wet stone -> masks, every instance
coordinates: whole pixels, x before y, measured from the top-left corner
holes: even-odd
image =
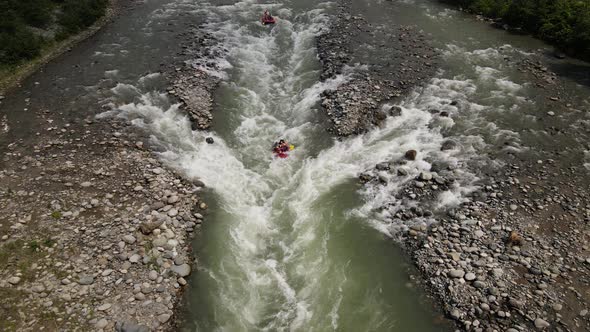
[[[465,275],[465,271],[456,269],[452,269],[454,270],[450,270],[448,274],[449,274],[450,277],[455,278],[461,278]]]
[[[548,322],[540,318],[536,318],[534,321],[534,324],[537,329],[542,329],[547,328],[551,325]]]
[[[415,160],[417,155],[417,151],[415,150],[409,150],[407,151],[406,151],[405,155],[404,155],[407,160]]]
[[[170,269],[174,272],[181,277],[185,277],[189,275],[190,275],[191,271],[190,265],[186,264],[181,264],[183,265],[176,266],[172,266]]]

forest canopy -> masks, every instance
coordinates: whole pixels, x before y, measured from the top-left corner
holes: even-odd
[[[0,65],[14,65],[33,58],[39,55],[43,47],[57,40],[61,40],[86,28],[91,25],[104,15],[108,4],[108,0],[0,0]]]
[[[521,29],[566,51],[586,58],[590,57],[590,0],[443,0],[443,2],[454,4],[475,13],[494,18],[500,19],[511,27]]]

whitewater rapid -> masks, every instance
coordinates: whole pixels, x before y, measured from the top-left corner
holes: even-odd
[[[112,89],[114,110],[106,114],[124,117],[150,134],[162,160],[185,176],[202,180],[218,197],[219,238],[224,244],[199,270],[207,284],[211,317],[195,317],[197,330],[335,331],[351,318],[342,315],[344,305],[351,309],[351,292],[363,307],[363,320],[357,323],[365,328],[386,330],[399,324],[379,295],[383,285],[367,284],[365,290],[358,290],[348,259],[334,256],[332,228],[345,219],[358,220],[392,238],[414,223],[431,223],[429,216],[402,223],[393,223],[393,216],[406,202],[396,202],[393,197],[415,179],[420,172],[431,170],[433,160],[446,162],[457,180],[434,201],[431,209],[440,210],[462,203],[475,188],[476,176],[468,171],[467,161],[491,162],[476,156],[477,149],[486,144],[481,135],[511,137],[513,149],[518,149],[518,135],[508,131],[499,132],[484,116],[490,108],[473,102],[474,96],[481,97],[482,90],[477,87],[488,85],[489,98],[512,96],[517,100],[522,86],[506,79],[499,71],[485,64],[490,58],[500,56],[494,48],[470,53],[452,44],[442,53],[449,58],[465,56],[473,69],[471,77],[452,76],[442,72],[424,87],[418,88],[400,103],[401,115],[389,118],[383,125],[365,134],[340,140],[331,139],[325,132],[325,120],[318,105],[322,91],[334,89],[348,80],[352,73],[365,70],[362,66],[348,68],[342,75],[324,82],[318,82],[320,72],[314,38],[329,26],[326,12],[334,3],[299,2],[278,4],[258,4],[255,0],[218,5],[188,1],[171,2],[151,19],[160,19],[181,12],[207,13],[208,22],[204,28],[221,43],[215,46],[222,56],[215,60],[215,69],[203,65],[202,59],[192,59],[189,64],[223,80],[216,94],[215,131],[193,131],[188,117],[150,82],[160,79],[159,74],[145,75],[135,84],[120,83]],[[358,175],[381,162],[400,160],[409,149],[419,151],[417,159],[406,164],[407,174],[402,176],[385,172],[379,174],[388,179],[387,184],[355,187]],[[297,145],[287,159],[274,159],[268,148],[281,137]],[[450,117],[435,116],[431,109],[463,114],[467,121],[458,125],[477,127],[478,135],[465,130],[460,133],[452,132],[457,125]],[[267,7],[278,17],[278,24],[271,28],[261,26],[254,18]],[[339,206],[337,196],[341,190],[358,193],[358,201],[347,206]],[[442,143],[451,133],[458,144],[458,148],[441,152]],[[214,138],[214,144],[206,144],[205,137]],[[461,107],[451,102],[462,101]]]

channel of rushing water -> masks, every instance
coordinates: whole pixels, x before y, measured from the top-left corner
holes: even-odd
[[[356,175],[388,156],[403,153],[404,145],[390,144],[387,140],[424,141],[418,144],[435,149],[441,135],[422,128],[429,118],[426,112],[410,113],[373,134],[336,143],[327,135],[318,104],[320,92],[335,87],[348,78],[344,75],[327,82],[318,82],[319,70],[314,38],[327,23],[326,11],[331,4],[312,1],[296,1],[275,5],[241,2],[227,5],[197,4],[195,10],[208,12],[207,29],[219,39],[229,54],[219,61],[225,69],[217,75],[226,78],[217,92],[215,132],[191,132],[189,120],[163,101],[164,96],[156,93],[145,93],[140,100],[117,108],[154,136],[154,142],[164,150],[162,158],[188,177],[199,177],[210,187],[218,202],[198,245],[199,268],[193,279],[195,287],[189,291],[188,329],[238,331],[261,330],[388,330],[395,329],[422,331],[434,330],[432,315],[419,304],[416,295],[406,287],[407,277],[397,250],[361,217],[352,217],[348,211],[360,207],[361,201],[356,195]],[[275,159],[269,151],[271,143],[282,136],[297,146],[287,159]],[[256,20],[265,7],[269,7],[281,20],[275,27],[262,27]],[[119,85],[114,90],[115,94],[123,96],[134,92],[135,86]],[[203,138],[212,135],[216,143],[208,145]]]

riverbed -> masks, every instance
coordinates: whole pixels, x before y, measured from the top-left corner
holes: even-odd
[[[288,1],[277,3],[181,0],[142,3],[66,56],[53,62],[6,97],[0,106],[6,118],[6,142],[19,141],[23,149],[36,142],[30,137],[46,124],[42,117],[30,116],[31,110],[59,112],[59,123],[75,125],[86,119],[123,119],[142,132],[159,160],[185,178],[204,182],[209,206],[205,224],[193,242],[195,269],[186,287],[182,309],[177,310],[181,331],[328,331],[432,331],[451,330],[449,321],[441,318],[442,311],[469,329],[478,313],[457,313],[440,298],[428,298],[427,294],[442,295],[431,289],[471,285],[462,276],[473,270],[477,282],[491,282],[486,269],[471,268],[475,257],[457,259],[446,257],[466,249],[484,245],[473,239],[469,245],[441,246],[443,262],[430,285],[419,277],[420,257],[411,260],[403,249],[408,237],[423,238],[452,211],[489,199],[506,172],[528,164],[575,168],[579,182],[587,185],[590,156],[588,145],[590,94],[586,62],[554,59],[548,46],[527,36],[513,35],[454,9],[426,0],[390,1],[350,1],[350,19],[362,18],[368,24],[352,45],[346,66],[324,81],[315,40],[330,28],[340,2]],[[327,131],[331,118],[321,106],[326,91],[334,91],[359,76],[370,77],[378,67],[380,76],[397,80],[396,71],[412,72],[415,61],[378,44],[415,36],[393,35],[401,27],[411,27],[438,56],[427,61],[437,69],[416,86],[405,86],[403,95],[380,102],[378,110],[400,109],[399,113],[357,135],[336,138]],[[187,70],[201,70],[221,81],[214,92],[213,123],[208,131],[195,131],[169,88],[165,73]],[[216,39],[206,57],[183,49],[193,32],[200,37],[208,33]],[[271,153],[272,143],[283,137],[296,147],[284,160]],[[257,18],[265,8],[278,18],[275,25],[262,27]],[[495,215],[478,224],[487,233],[492,226]],[[464,271],[460,278],[445,277],[449,268]],[[375,180],[363,184],[357,177],[368,172]],[[526,319],[514,318],[514,323],[527,329]],[[568,304],[580,311],[588,301],[579,304]],[[407,158],[408,150],[416,150],[416,158]],[[501,243],[490,232],[483,237]],[[487,293],[483,304],[494,306]],[[501,265],[490,259],[489,270]],[[527,172],[514,173],[510,182]]]

